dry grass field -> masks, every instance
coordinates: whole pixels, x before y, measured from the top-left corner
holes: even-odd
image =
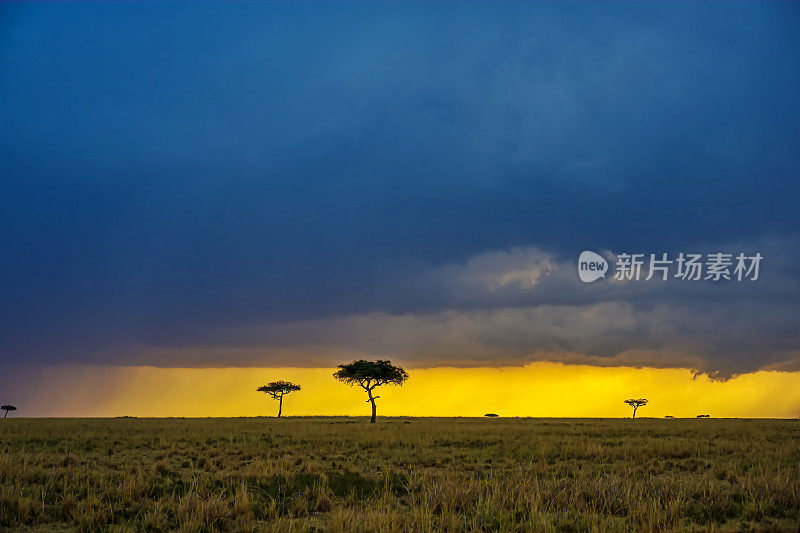
[[[374,426],[359,418],[241,419],[1,419],[0,494],[0,528],[58,530],[309,531],[451,530],[512,531],[621,531],[766,530],[797,531],[800,527],[800,421],[716,420],[417,419],[383,418]]]

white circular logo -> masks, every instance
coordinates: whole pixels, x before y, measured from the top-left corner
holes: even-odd
[[[583,251],[580,255],[578,261],[578,274],[582,282],[589,283],[601,278],[604,278],[608,269],[608,264],[605,258],[598,254],[592,251]]]

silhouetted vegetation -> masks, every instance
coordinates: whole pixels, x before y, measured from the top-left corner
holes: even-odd
[[[376,423],[376,405],[375,400],[380,396],[373,396],[373,389],[386,384],[402,385],[409,377],[405,370],[398,366],[393,365],[390,361],[386,360],[369,361],[365,360],[357,360],[348,364],[338,365],[339,369],[333,374],[336,379],[350,385],[357,385],[363,388],[368,394],[368,401],[372,406],[371,423]]]
[[[280,380],[282,381],[271,382],[264,386],[259,387],[257,391],[266,393],[266,394],[279,401],[279,409],[277,417],[280,417],[282,412],[282,404],[284,395],[301,390],[301,386],[293,383]]]
[[[15,406],[11,405],[2,405],[0,407],[4,412],[5,410],[4,418],[8,417],[7,416],[10,411],[16,411],[17,409]]]
[[[495,418],[499,417],[499,415],[494,413],[488,413],[483,416],[490,418]]]
[[[636,419],[635,418],[637,409],[647,404],[649,400],[642,398],[638,399],[628,399],[623,402],[633,407],[633,414],[632,418]]]

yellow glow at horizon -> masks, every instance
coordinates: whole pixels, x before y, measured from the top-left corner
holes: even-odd
[[[630,417],[631,409],[622,402],[627,398],[647,397],[651,403],[639,410],[639,416],[661,417],[668,415],[690,418],[702,413],[717,417],[795,417],[800,415],[800,373],[760,372],[744,375],[725,382],[715,382],[703,377],[693,378],[689,370],[567,365],[552,363],[535,363],[522,367],[486,368],[444,368],[410,369],[411,379],[402,387],[386,386],[379,389],[378,414],[420,416],[479,416],[491,412],[507,416],[561,417]],[[341,384],[332,378],[333,368],[225,368],[197,369],[141,367],[57,367],[45,370],[41,380],[32,390],[25,412],[29,416],[171,416],[198,417],[275,415],[278,403],[255,390],[258,386],[281,379],[301,384],[303,389],[284,398],[284,415],[369,415],[364,390]]]

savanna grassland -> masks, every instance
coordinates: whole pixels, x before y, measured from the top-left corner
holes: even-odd
[[[759,530],[797,531],[800,526],[800,420],[703,420],[423,419],[382,418],[374,426],[359,418],[241,419],[0,419],[0,528],[48,530],[296,530],[354,531],[413,530],[553,531],[558,530],[626,531]]]

